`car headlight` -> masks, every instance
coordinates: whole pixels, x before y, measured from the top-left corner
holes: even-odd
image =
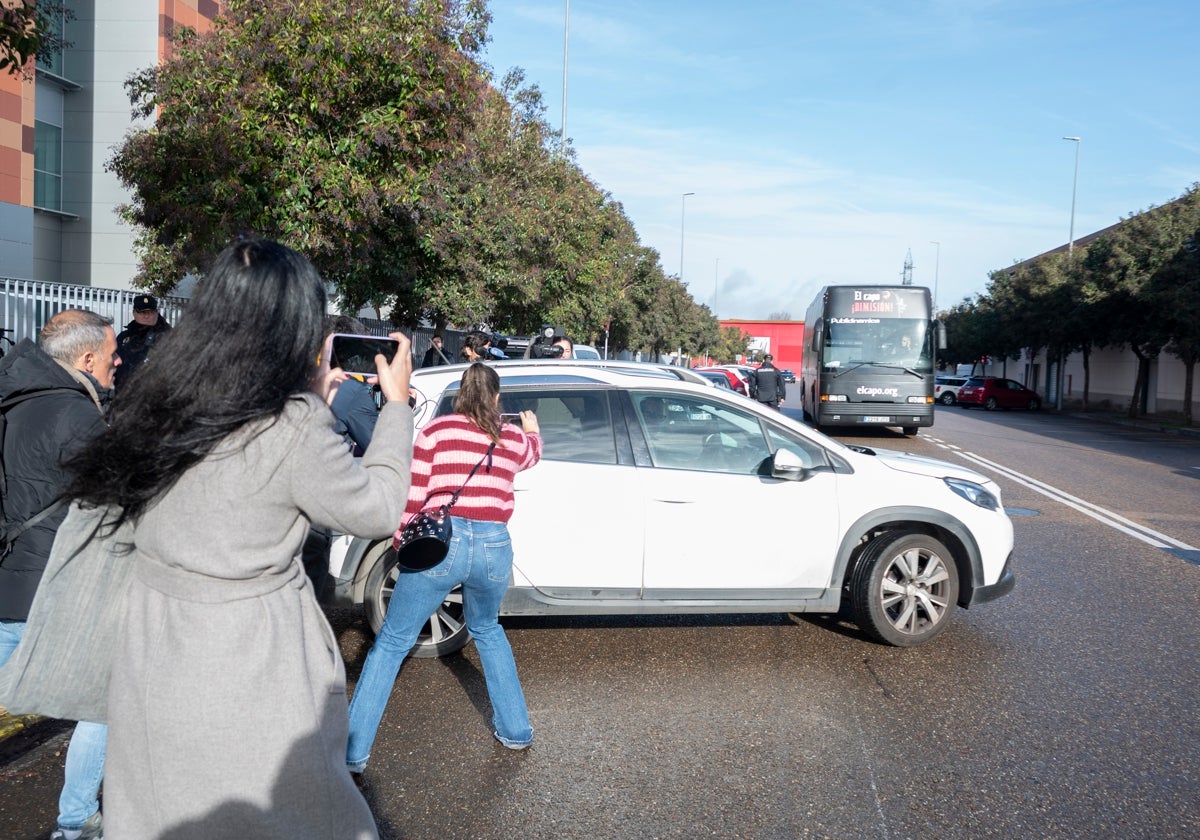
[[[947,477],[943,479],[949,488],[954,492],[971,503],[990,510],[999,510],[999,503],[995,496],[981,485],[967,480]]]

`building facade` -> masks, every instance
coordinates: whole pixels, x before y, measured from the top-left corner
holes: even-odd
[[[128,289],[137,269],[133,248],[134,232],[118,218],[117,208],[130,197],[104,165],[135,124],[124,83],[130,76],[169,57],[173,33],[181,26],[207,32],[219,10],[217,0],[66,0],[73,15],[60,22],[67,46],[60,54],[38,60],[25,76],[0,73],[0,278]]]

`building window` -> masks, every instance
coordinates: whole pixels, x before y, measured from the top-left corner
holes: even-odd
[[[47,40],[59,46],[44,55],[40,53],[36,56],[36,68],[53,74],[58,77],[63,77],[63,58],[64,12],[60,9],[56,10],[52,9],[46,13],[46,32]]]
[[[34,154],[34,207],[56,211],[62,211],[62,131],[60,127],[39,121],[35,121]]]

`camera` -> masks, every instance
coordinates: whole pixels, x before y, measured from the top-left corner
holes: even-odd
[[[534,337],[529,346],[529,357],[535,359],[560,359],[564,352],[564,347],[556,346],[555,342],[568,338],[565,331],[561,326],[544,325]]]

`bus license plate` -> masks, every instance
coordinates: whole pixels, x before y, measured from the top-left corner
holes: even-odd
[[[887,416],[864,416],[863,422],[868,423],[884,423],[886,424],[891,422],[891,417]]]

